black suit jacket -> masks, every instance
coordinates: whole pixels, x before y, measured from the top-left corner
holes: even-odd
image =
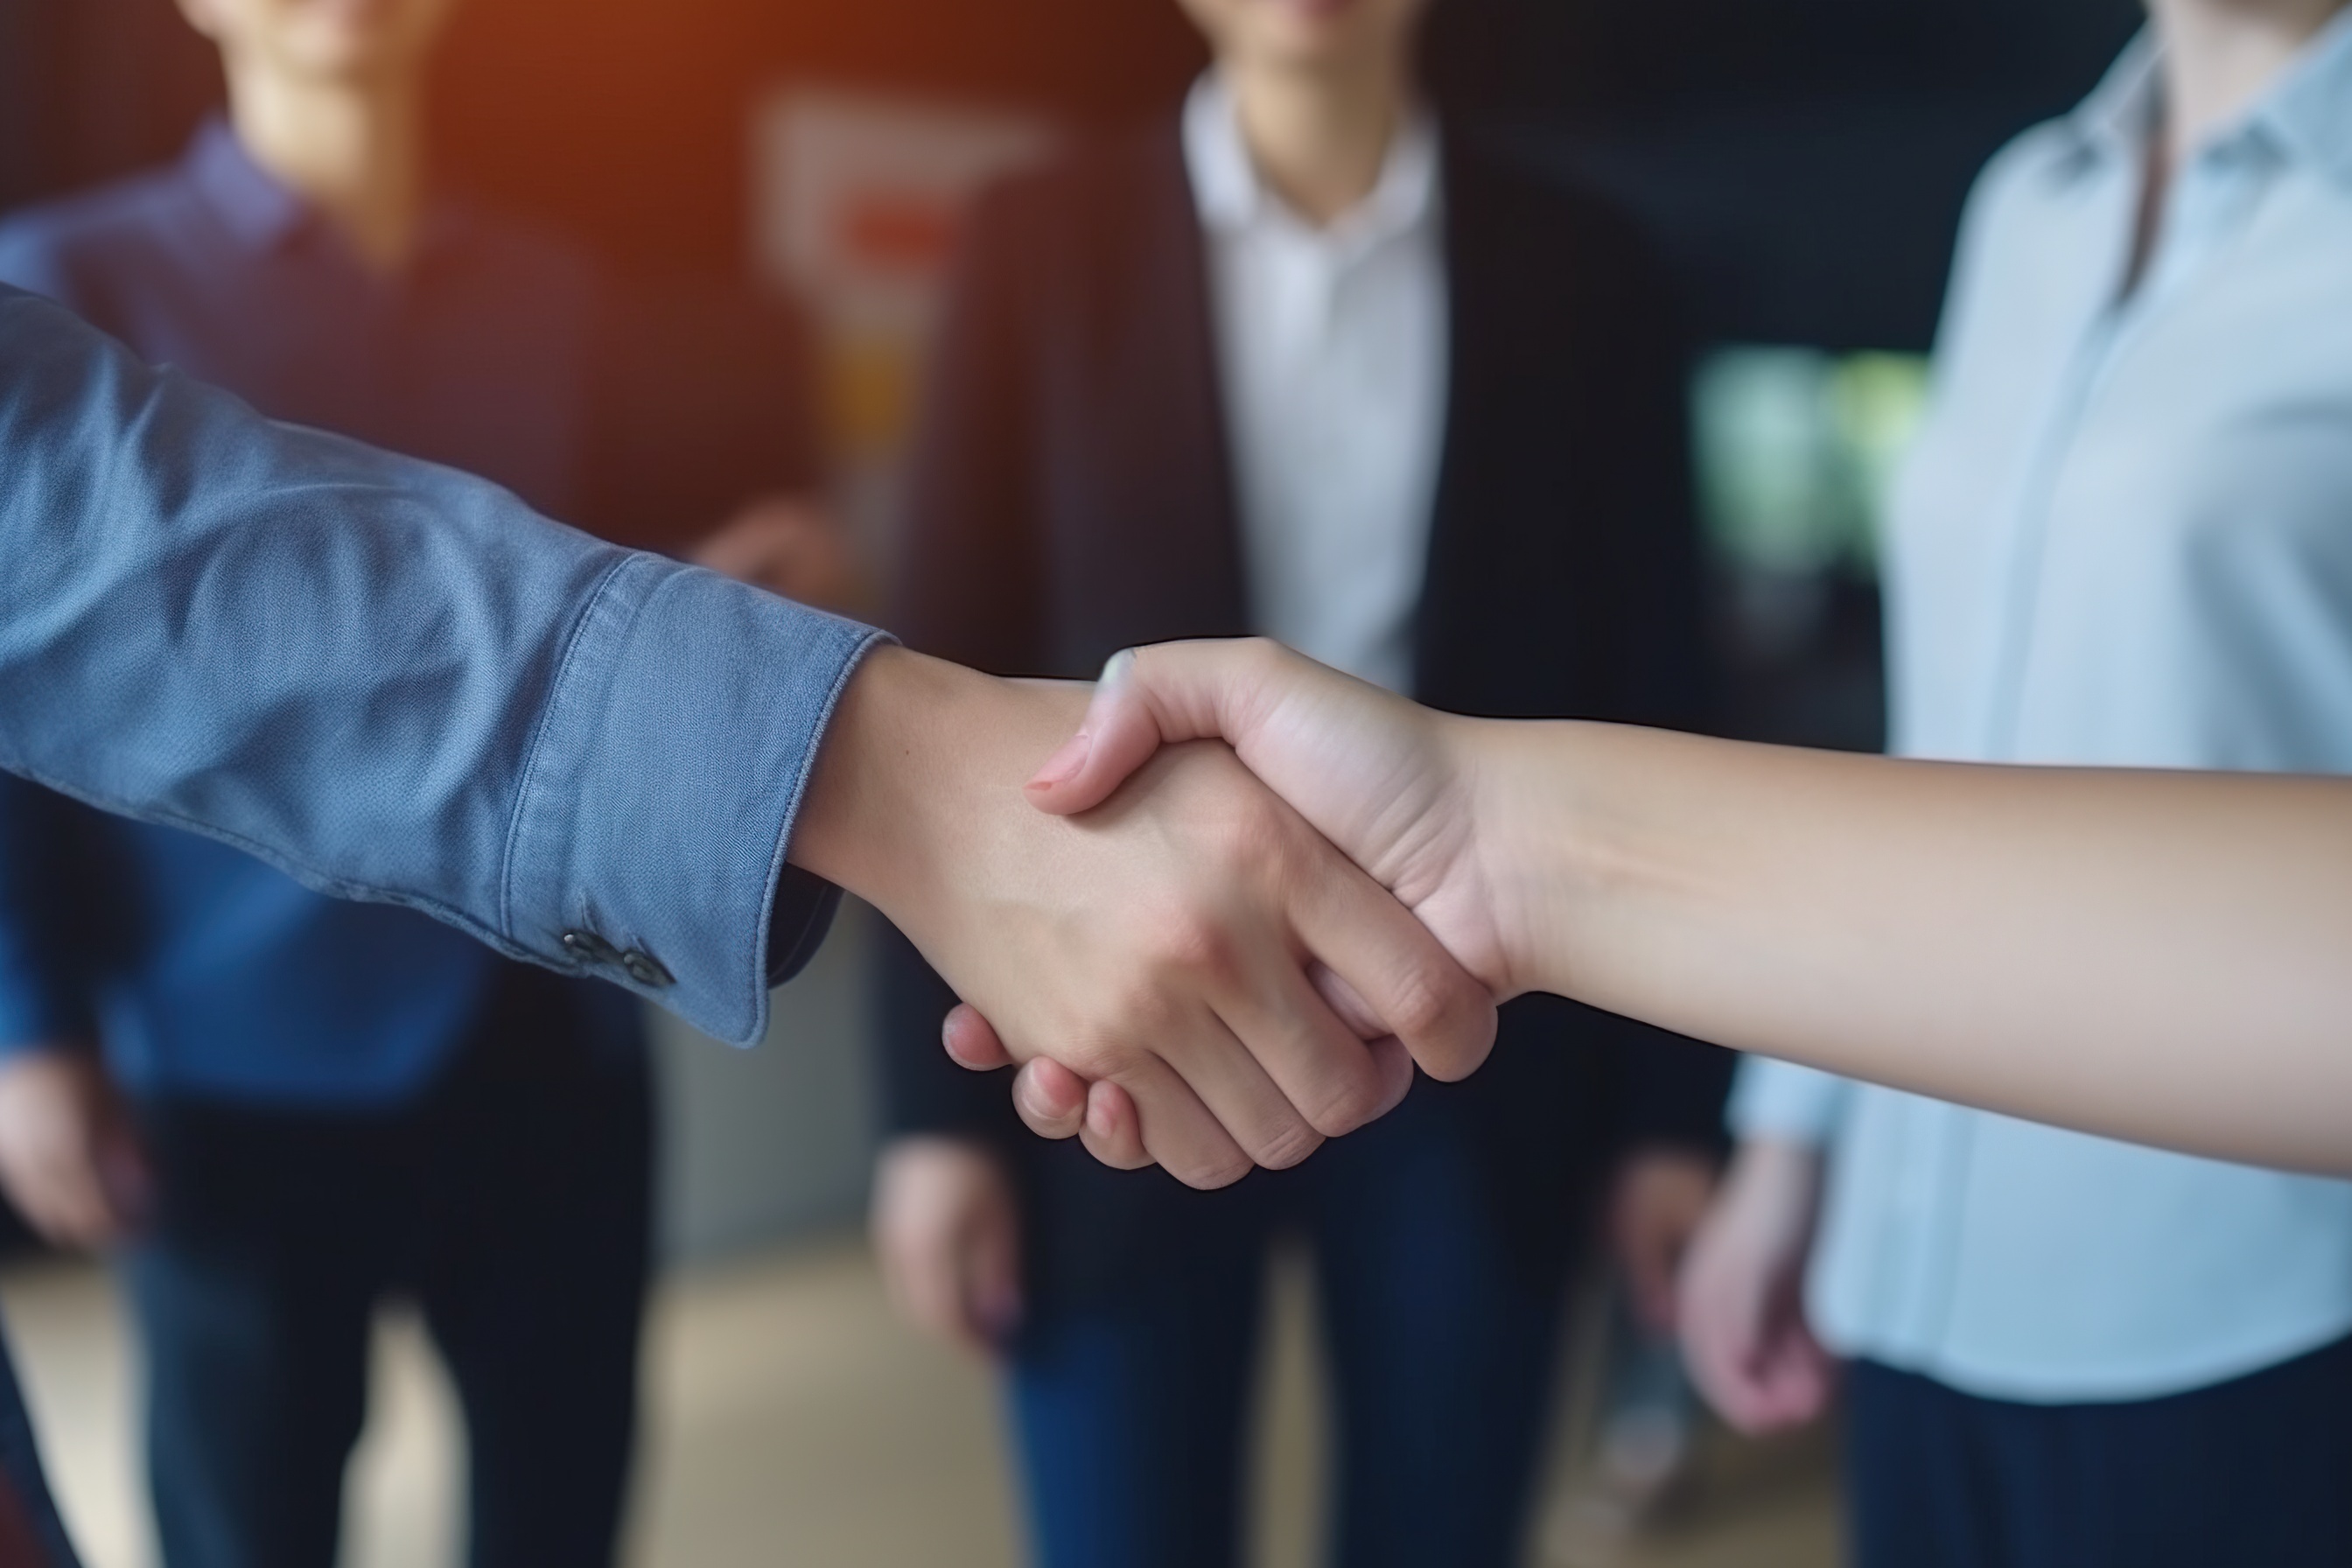
[[[894,626],[914,647],[1000,673],[1090,678],[1116,650],[1163,639],[1247,634],[1243,559],[1211,323],[1204,242],[1175,129],[1172,125],[1004,184],[981,204],[970,227],[933,372],[913,473]],[[1418,629],[1416,697],[1437,707],[1486,716],[1596,718],[1685,728],[1704,724],[1708,699],[1686,447],[1685,362],[1663,269],[1617,209],[1449,138],[1443,173],[1452,342],[1447,426]],[[1597,1155],[1624,1140],[1716,1141],[1729,1063],[1723,1052],[1555,998],[1528,998],[1507,1006],[1494,1058],[1465,1085],[1417,1084],[1464,1119],[1514,1206],[1556,1207]],[[1002,1077],[965,1074],[941,1053],[938,1026],[953,997],[903,942],[892,942],[879,966],[887,1104],[894,1131],[1016,1132]]]

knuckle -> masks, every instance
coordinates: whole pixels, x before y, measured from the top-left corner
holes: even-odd
[[[1276,640],[1265,637],[1253,637],[1243,641],[1235,650],[1244,674],[1261,679],[1269,678],[1278,673],[1290,655],[1288,649]]]
[[[1171,1173],[1184,1184],[1196,1190],[1212,1191],[1230,1186],[1238,1182],[1253,1169],[1252,1161],[1245,1155],[1236,1151],[1234,1154],[1202,1158],[1168,1166]]]
[[[1457,1005],[1451,986],[1433,973],[1427,965],[1418,965],[1399,975],[1386,1008],[1390,1027],[1403,1037],[1434,1044],[1450,1035]]]
[[[1116,1002],[1114,1015],[1108,1020],[1074,1033],[1066,1048],[1057,1049],[1054,1057],[1066,1069],[1089,1083],[1118,1076],[1131,1065],[1132,1043],[1155,1026],[1156,994],[1148,988],[1137,986],[1123,994]]]
[[[1372,1121],[1381,1110],[1381,1087],[1369,1071],[1352,1076],[1349,1081],[1333,1090],[1307,1119],[1316,1132],[1326,1138],[1344,1136]]]
[[[1273,1130],[1260,1140],[1255,1157],[1256,1164],[1268,1170],[1286,1170],[1298,1165],[1317,1151],[1325,1140],[1324,1135],[1303,1119],[1293,1118]]]
[[[1471,984],[1432,961],[1412,963],[1396,976],[1384,1009],[1390,1028],[1412,1045],[1434,1076],[1441,1068],[1459,1076],[1475,1069],[1485,1059],[1493,1039],[1493,1014],[1484,993],[1473,996]]]
[[[1186,910],[1161,921],[1153,936],[1154,968],[1162,977],[1188,984],[1229,981],[1240,971],[1241,958],[1234,935],[1227,927],[1204,910]],[[1170,1008],[1162,992],[1154,987],[1137,999],[1142,1009],[1160,1015],[1153,1022],[1163,1023]]]

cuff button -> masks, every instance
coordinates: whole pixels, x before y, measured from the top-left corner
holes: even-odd
[[[632,951],[622,956],[620,961],[626,973],[639,984],[652,989],[667,988],[675,983],[674,976],[661,963],[642,951]]]
[[[582,930],[573,930],[562,932],[560,942],[566,952],[576,961],[593,966],[603,966],[625,963],[622,954],[606,941],[593,931]]]

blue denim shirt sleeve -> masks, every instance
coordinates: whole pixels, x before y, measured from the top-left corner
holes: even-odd
[[[257,855],[328,894],[402,903],[438,917],[511,955],[625,984],[718,1037],[749,1044],[765,1029],[768,985],[814,947],[834,895],[783,864],[791,829],[835,702],[877,633],[663,558],[614,548],[539,518],[504,490],[462,475],[261,417],[235,399],[138,360],[53,303],[2,289],[0,294],[0,767],[108,810],[205,833]],[[583,963],[566,934],[653,961],[636,976],[608,962]]]

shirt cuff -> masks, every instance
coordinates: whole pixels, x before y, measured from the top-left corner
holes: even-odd
[[[674,1011],[705,1033],[743,1046],[765,1033],[770,985],[797,972],[824,939],[839,893],[784,863],[790,837],[824,733],[841,693],[881,633],[703,572],[640,554],[616,567],[581,617],[551,691],[518,795],[501,921],[509,940],[543,963],[613,981]]]
[[[1835,1131],[1854,1086],[1849,1079],[1792,1063],[1752,1056],[1741,1060],[1734,1083],[1727,1118],[1734,1133],[1741,1140],[1767,1140],[1818,1146],[1827,1143]]]

